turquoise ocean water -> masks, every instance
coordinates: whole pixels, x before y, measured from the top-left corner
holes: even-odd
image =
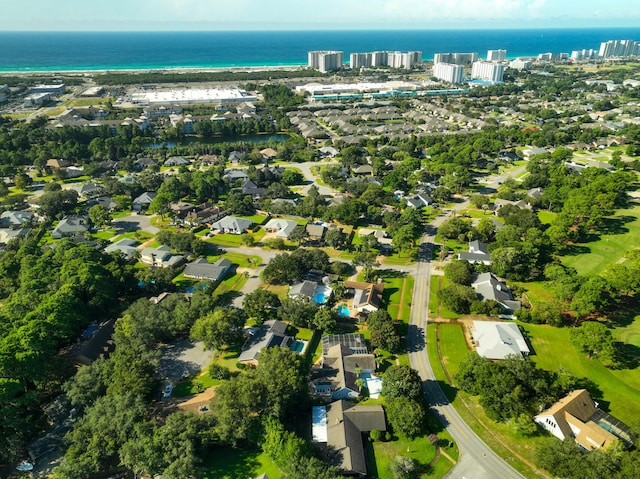
[[[615,39],[627,39],[640,40],[640,27],[634,28],[505,30],[318,31],[204,32],[0,32],[0,72],[19,71],[23,72],[38,71],[101,70],[187,68],[220,68],[262,66],[290,66],[307,64],[307,50],[343,50],[347,62],[350,52],[362,52],[378,50],[422,50],[424,60],[432,59],[435,52],[477,52],[484,58],[488,49],[507,49],[507,57],[530,56],[545,52],[569,52],[579,49],[599,49],[600,42]]]

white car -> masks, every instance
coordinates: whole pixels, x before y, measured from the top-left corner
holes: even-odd
[[[163,392],[163,398],[170,398],[173,390],[173,386],[170,384],[168,384],[165,388]]]

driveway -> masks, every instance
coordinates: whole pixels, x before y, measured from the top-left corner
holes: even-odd
[[[185,377],[199,373],[211,363],[214,354],[213,351],[205,350],[202,342],[195,342],[187,339],[183,339],[175,343],[161,347],[162,356],[159,368],[160,376],[170,382],[174,383]]]
[[[117,229],[121,233],[131,232],[141,230],[154,235],[161,231],[156,227],[151,225],[150,218],[149,216],[139,215],[130,215],[120,218],[114,219],[111,224],[112,227]]]

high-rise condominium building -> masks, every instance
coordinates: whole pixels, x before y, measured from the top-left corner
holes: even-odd
[[[422,52],[418,51],[408,52],[404,53],[400,52],[382,51],[375,51],[377,52],[355,53],[350,53],[350,68],[356,68],[367,67],[388,66],[394,68],[399,68],[410,69],[417,63],[422,62]]]
[[[433,70],[433,76],[440,80],[442,80],[451,83],[462,83],[464,80],[464,68],[462,65],[458,65],[446,63],[439,63],[434,65]]]
[[[640,42],[632,40],[612,40],[600,43],[599,56],[604,58],[617,57],[636,56],[640,55]]]
[[[322,72],[334,71],[343,67],[343,51],[308,51],[308,65],[310,68],[317,69]]]
[[[471,64],[478,59],[478,53],[435,53],[434,56],[434,64],[443,63],[455,64],[460,65]]]
[[[495,61],[497,62],[506,60],[506,50],[500,49],[496,49],[498,50],[488,50],[487,52],[487,56],[486,60],[489,61]]]
[[[488,62],[478,61],[473,63],[472,68],[472,73],[471,75],[472,79],[476,79],[494,82],[502,82],[504,73],[504,65],[496,63]]]

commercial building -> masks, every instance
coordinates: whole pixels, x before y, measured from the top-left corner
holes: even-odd
[[[435,53],[434,56],[434,65],[440,63],[447,63],[459,65],[469,65],[478,60],[478,53]]]
[[[487,52],[487,56],[486,60],[489,61],[501,62],[506,60],[506,50],[502,49],[499,49],[495,50],[488,50]]]
[[[52,85],[40,84],[31,88],[30,93],[34,94],[43,93],[49,93],[52,95],[59,95],[65,93],[65,84],[56,84]]]
[[[619,57],[636,56],[640,55],[640,42],[632,40],[612,40],[600,43],[599,56],[604,58]]]
[[[158,90],[137,92],[131,93],[131,103],[138,105],[173,105],[234,103],[250,101],[257,101],[257,97],[239,88],[175,88],[177,89]]]
[[[514,60],[513,60],[509,63],[509,67],[518,70],[526,70],[530,68],[532,64],[531,60],[527,60],[518,58]]]
[[[433,76],[440,80],[442,80],[451,83],[462,83],[464,80],[464,67],[461,65],[452,64],[448,63],[439,63],[434,65],[433,70]]]
[[[504,73],[504,65],[490,62],[477,61],[473,63],[471,75],[472,79],[476,79],[493,82],[502,82]]]
[[[37,107],[41,106],[51,101],[52,97],[51,93],[42,92],[40,93],[35,93],[27,95],[24,99],[24,107],[28,108]]]
[[[316,69],[324,73],[325,72],[339,70],[343,65],[343,51],[308,51],[308,64],[309,68]]]

